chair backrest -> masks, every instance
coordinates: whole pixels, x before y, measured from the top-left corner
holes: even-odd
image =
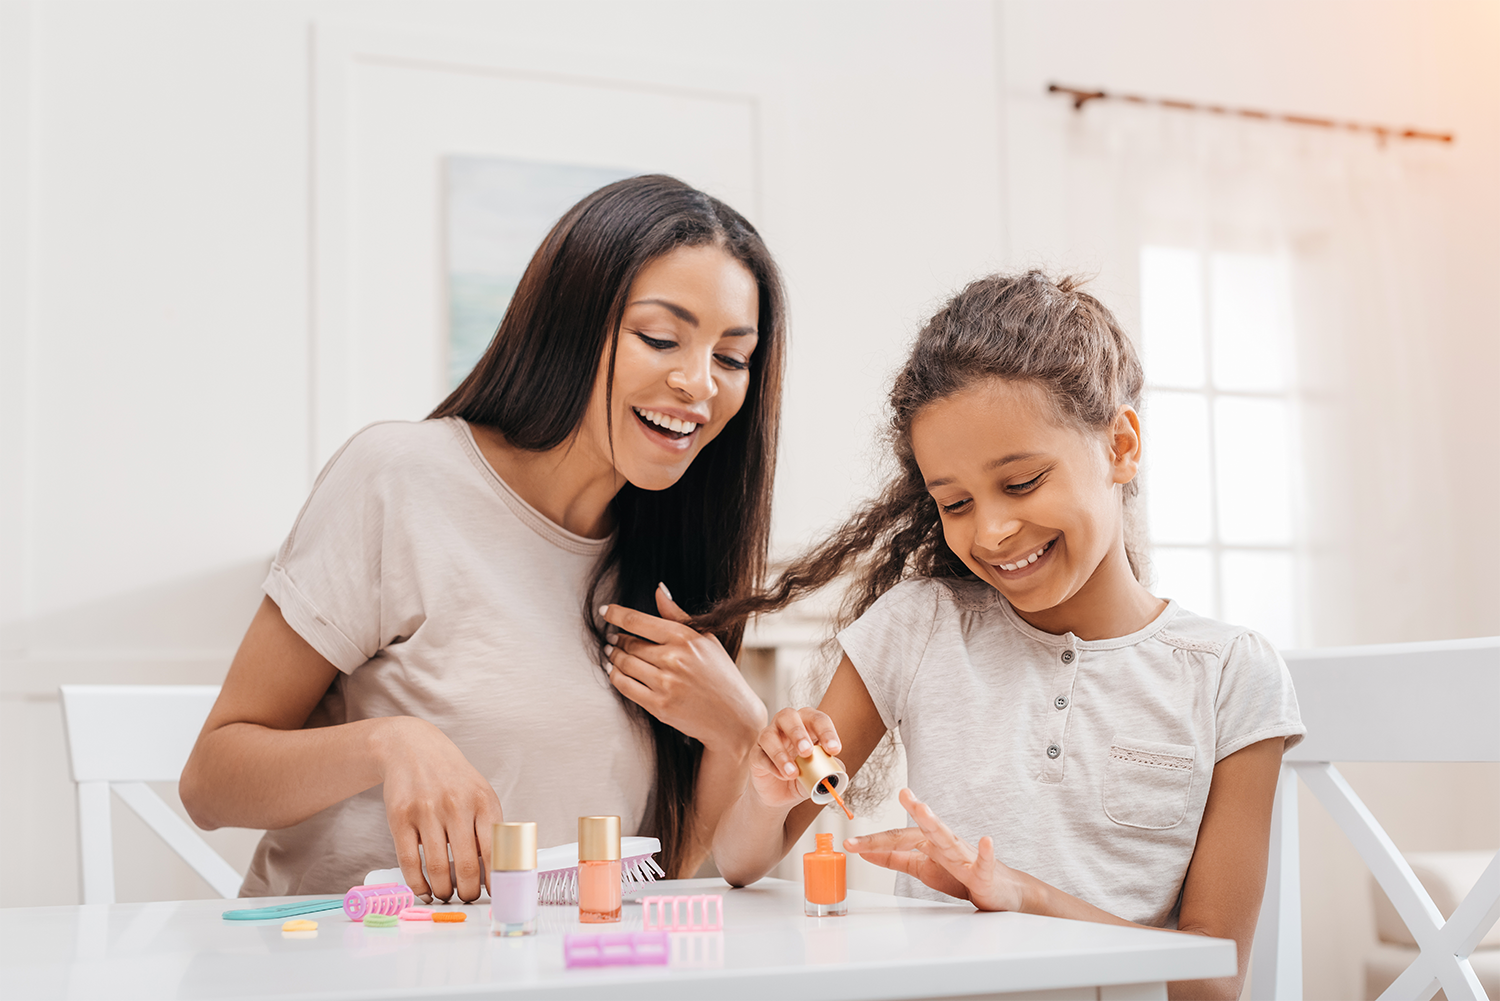
[[[223,859],[145,783],[155,781],[177,781],[220,689],[216,686],[66,685],[59,687],[72,772],[77,788],[82,903],[114,903],[114,867],[111,818],[111,791],[127,804],[223,897],[236,897],[242,877]]]
[[[1300,887],[1297,812],[1297,781],[1305,783],[1356,848],[1421,947],[1418,957],[1381,997],[1427,999],[1440,987],[1450,1001],[1486,998],[1467,957],[1500,915],[1500,852],[1493,858],[1474,888],[1446,922],[1398,849],[1332,763],[1337,761],[1500,762],[1500,637],[1476,639],[1285,652],[1308,736],[1285,755],[1274,810],[1266,893],[1256,934],[1251,981],[1252,997],[1282,1001],[1302,998]]]

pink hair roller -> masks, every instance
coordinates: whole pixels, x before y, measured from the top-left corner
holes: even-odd
[[[369,914],[398,915],[402,910],[415,904],[415,896],[407,885],[397,883],[355,886],[345,894],[343,910],[351,920],[359,921]]]

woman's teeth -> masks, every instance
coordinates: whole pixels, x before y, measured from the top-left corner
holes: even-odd
[[[666,430],[680,434],[690,434],[699,426],[694,422],[684,421],[659,412],[634,407],[636,413],[643,419]]]
[[[1014,563],[1004,564],[1000,564],[1000,569],[1007,571],[1012,571],[1028,565],[1034,562],[1049,549],[1055,540],[1051,540],[1038,550],[1027,557]]]

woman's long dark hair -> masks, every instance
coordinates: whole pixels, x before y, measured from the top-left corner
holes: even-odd
[[[758,336],[744,405],[673,486],[655,492],[626,484],[614,500],[614,539],[591,579],[581,614],[602,647],[604,626],[594,616],[606,585],[614,591],[607,599],[654,615],[657,582],[666,582],[678,604],[692,615],[752,593],[765,573],[784,361],[785,301],[779,271],[755,228],[728,205],[669,176],[648,174],[616,182],[585,197],[556,223],[527,267],[493,339],[475,368],[430,417],[454,416],[494,429],[516,448],[545,452],[572,439],[584,418],[602,357],[607,357],[606,396],[611,400],[619,326],[631,285],[646,264],[679,247],[718,245],[750,271],[758,287]],[[678,877],[694,833],[688,827],[702,746],[648,714],[656,750],[656,783],[643,832],[662,840],[664,869]],[[712,630],[732,657],[738,655],[746,618],[721,617]]]

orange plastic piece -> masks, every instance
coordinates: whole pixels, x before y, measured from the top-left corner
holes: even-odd
[[[463,912],[434,912],[431,916],[432,922],[445,923],[455,923],[465,921],[467,915]]]

